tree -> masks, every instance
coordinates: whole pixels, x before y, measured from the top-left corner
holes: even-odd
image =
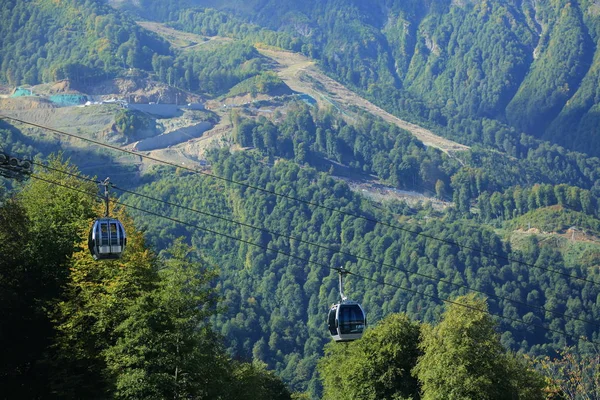
[[[204,320],[215,312],[216,297],[209,284],[216,275],[214,271],[192,261],[194,250],[179,240],[169,249],[169,256],[160,272],[160,280],[156,288],[143,294],[124,311],[127,317],[115,327],[116,343],[103,351],[109,373],[113,376],[116,383],[115,398],[151,399],[156,398],[215,398],[222,390],[222,381],[226,373],[226,360],[220,344]]]
[[[419,399],[419,386],[416,378],[411,375],[411,371],[416,364],[419,353],[418,345],[420,330],[418,323],[412,322],[405,314],[392,314],[374,328],[368,330],[362,339],[348,344],[331,343],[326,346],[326,353],[319,363],[319,369],[324,388],[324,399]]]
[[[266,370],[266,365],[260,362],[252,363],[234,363],[233,375],[234,381],[230,389],[225,398],[233,400],[291,400],[291,395],[289,391],[280,379],[273,372]]]
[[[94,195],[98,192],[98,188],[94,183],[80,180],[74,177],[79,172],[75,166],[68,161],[63,161],[62,154],[50,156],[48,162],[49,169],[39,171],[36,175],[37,179],[32,179],[17,196],[24,208],[31,224],[30,229],[32,252],[40,268],[40,282],[43,282],[48,298],[58,296],[69,274],[67,263],[68,259],[75,250],[80,238],[81,231],[88,229],[88,221],[96,215],[95,207],[97,203]]]
[[[443,181],[438,179],[436,182],[435,187],[436,197],[441,200],[443,200],[445,196],[446,193],[445,184]]]
[[[118,218],[123,224],[128,236],[127,247],[121,260],[96,262],[83,245],[86,240],[87,232],[81,232],[80,241],[80,251],[74,253],[71,260],[70,275],[62,301],[58,304],[53,312],[53,318],[58,334],[50,356],[53,373],[53,390],[68,398],[96,398],[106,396],[114,391],[115,380],[107,370],[106,352],[114,346],[121,336],[115,330],[130,317],[131,309],[141,298],[156,287],[158,281],[156,256],[146,247],[142,233],[134,228],[133,221],[120,210],[116,213],[113,209],[110,214]]]
[[[44,354],[52,344],[56,333],[47,311],[54,307],[61,296],[69,275],[69,257],[77,246],[78,231],[86,224],[85,219],[93,215],[94,199],[85,193],[97,190],[95,185],[58,172],[62,170],[72,174],[77,170],[68,162],[63,162],[61,155],[49,159],[48,165],[53,170],[41,170],[36,173],[36,179],[31,179],[17,195],[0,207],[0,307],[0,346],[3,350],[3,361],[0,370],[0,382],[5,393],[18,393],[24,397],[36,398],[48,392],[47,370],[44,364]],[[70,191],[58,185],[75,188]]]
[[[590,354],[578,354],[575,348],[566,348],[559,352],[559,357],[552,359],[549,356],[537,361],[544,375],[550,378],[550,392],[558,396],[562,399],[575,400],[579,399],[592,400],[596,400],[600,399],[600,353],[596,347]]]
[[[35,264],[27,249],[31,246],[30,223],[21,204],[13,200],[9,200],[0,207],[0,322],[2,326],[0,330],[0,348],[2,348],[2,362],[0,366],[0,384],[6,393],[20,393],[28,397],[34,397],[30,394],[36,390],[32,388],[31,379],[32,371],[48,343],[48,337],[51,333],[51,327],[45,313],[37,307],[38,302],[46,303],[48,300],[45,295],[44,287],[39,275],[39,266]]]
[[[506,354],[500,342],[500,338],[495,329],[496,325],[487,310],[486,301],[473,295],[466,295],[455,300],[455,304],[451,304],[444,314],[441,322],[436,327],[424,326],[420,348],[423,352],[414,371],[422,385],[423,400],[444,399],[543,399],[542,389],[544,385],[542,378],[513,356]]]

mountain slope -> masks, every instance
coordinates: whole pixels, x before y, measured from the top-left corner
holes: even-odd
[[[454,136],[462,138],[463,143],[480,143],[484,141],[482,128],[468,128],[474,132],[466,134],[462,120],[490,118],[510,124],[518,135],[523,132],[593,155],[600,155],[596,125],[600,97],[597,93],[600,7],[596,1],[543,0],[537,2],[506,0],[496,2],[480,1],[423,1],[375,0],[368,3],[346,0],[308,1],[249,1],[173,0],[159,5],[144,1],[136,2],[140,7],[123,1],[146,18],[177,19],[177,11],[191,6],[212,7],[232,13],[243,19],[290,34],[303,42],[303,52],[319,59],[325,69],[346,84],[360,91],[380,106],[397,114],[406,114],[448,127]]]
[[[384,285],[355,276],[347,281],[346,292],[365,306],[372,324],[398,310],[431,323],[440,317],[442,298],[451,300],[471,288],[490,296],[490,310],[499,317],[504,346],[535,355],[549,354],[582,336],[598,338],[598,326],[580,320],[596,321],[600,316],[598,305],[598,244],[559,247],[566,239],[547,240],[535,231],[514,235],[512,223],[548,231],[545,221],[578,226],[591,239],[597,235],[600,208],[600,161],[535,139],[505,125],[509,119],[514,126],[530,124],[526,110],[546,128],[537,135],[548,135],[559,107],[566,121],[591,106],[594,65],[587,46],[594,40],[592,5],[568,5],[558,0],[548,3],[453,1],[338,0],[197,2],[201,5],[236,7],[232,13],[188,9],[193,2],[119,2],[153,19],[171,20],[174,27],[213,37],[205,41],[189,35],[184,41],[173,40],[168,53],[152,57],[151,74],[169,84],[212,95],[225,133],[209,154],[210,171],[228,183],[178,168],[149,169],[146,174],[124,182],[137,192],[170,202],[170,206],[130,193],[124,203],[154,212],[154,216],[129,209],[159,252],[182,235],[222,271],[216,288],[224,298],[224,310],[213,319],[233,356],[264,361],[294,387],[317,396],[320,390],[315,366],[329,337],[323,323],[327,308],[339,298],[335,268],[343,266],[360,275],[388,283]],[[453,205],[441,213],[426,202],[413,208],[402,202],[376,205],[351,191],[348,185],[312,168],[333,172],[342,167],[362,176],[375,175],[394,189],[431,190],[439,199],[452,196]],[[229,108],[221,101],[232,86],[238,91],[274,67],[290,87],[307,92],[335,107],[317,108],[296,100],[270,98]],[[428,127],[474,146],[449,156],[401,131],[399,120],[382,109],[426,122]],[[0,139],[8,152],[27,142],[27,132],[0,120]],[[317,60],[330,76],[322,75],[303,55],[272,50],[270,46],[301,51]],[[553,92],[555,80],[577,87],[573,96]],[[83,170],[105,174],[107,161]],[[363,108],[396,123],[394,127],[358,109]],[[567,207],[575,212],[562,221],[553,216]],[[335,213],[332,208],[367,216],[368,220]],[[86,42],[73,42],[81,52],[95,48]],[[115,11],[126,27],[132,21]],[[54,2],[36,2],[51,10]],[[582,46],[564,48],[573,39]],[[242,149],[231,154],[220,146]],[[565,272],[588,280],[569,279]],[[251,187],[232,184],[239,180]],[[560,65],[561,71],[545,71]],[[313,202],[330,208],[312,207]]]
[[[368,101],[322,73],[314,61],[301,54],[267,48],[258,47],[257,50],[264,56],[274,60],[274,69],[283,82],[291,89],[300,93],[310,94],[316,101],[324,106],[332,106],[342,113],[346,114],[358,109],[369,112],[411,133],[426,145],[438,148],[445,152],[466,150],[468,147],[439,136],[429,130],[396,117]],[[206,43],[205,37],[168,28],[162,24],[143,22],[139,24],[149,30],[153,31],[171,41],[175,44],[180,43],[179,47],[186,51]],[[213,41],[226,41],[226,38],[212,36]]]
[[[97,1],[70,0],[58,2],[47,0],[41,0],[33,2],[17,0],[4,2],[0,8],[0,19],[10,22],[0,26],[0,80],[10,85],[31,84],[67,79],[83,82],[113,74],[125,67],[152,70],[152,54],[165,55],[169,54],[168,43],[139,27],[130,19]]]

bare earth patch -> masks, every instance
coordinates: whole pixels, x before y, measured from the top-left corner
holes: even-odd
[[[213,45],[220,43],[224,43],[233,41],[233,39],[217,36],[204,36],[186,32],[176,30],[160,23],[145,21],[139,21],[138,24],[143,27],[158,34],[170,42],[173,46],[183,50],[193,50],[200,46]]]

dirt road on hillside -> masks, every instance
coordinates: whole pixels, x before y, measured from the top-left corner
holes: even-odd
[[[138,24],[146,29],[150,30],[160,35],[176,47],[183,50],[193,50],[199,46],[210,45],[217,45],[220,43],[225,43],[232,42],[234,39],[217,36],[203,36],[195,34],[176,30],[160,23],[145,21],[139,21]]]
[[[469,147],[441,137],[426,129],[398,118],[389,113],[356,94],[323,73],[316,67],[315,62],[300,54],[289,52],[258,48],[259,52],[277,62],[280,67],[276,70],[279,76],[292,90],[308,94],[314,97],[319,103],[333,105],[343,113],[353,106],[361,108],[411,133],[426,145],[437,148],[447,153],[467,150]]]

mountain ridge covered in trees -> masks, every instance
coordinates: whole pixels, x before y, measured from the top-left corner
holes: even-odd
[[[317,60],[325,71],[389,111],[403,117],[434,126],[437,131],[463,143],[495,147],[510,153],[522,133],[597,157],[598,137],[596,118],[599,98],[596,92],[598,76],[597,47],[600,6],[593,1],[491,2],[479,1],[455,3],[445,0],[400,2],[378,0],[369,7],[350,1],[266,2],[213,2],[206,0],[160,2],[118,2],[119,8],[148,19],[163,21],[175,27],[209,36],[218,34],[242,39],[245,44],[226,49],[228,60],[221,55],[209,62],[206,55],[176,54],[164,40],[136,25],[131,18],[99,1],[74,0],[56,5],[49,1],[32,3],[14,0],[3,5],[2,11],[11,23],[3,25],[0,47],[0,81],[13,85],[44,82],[66,78],[82,82],[115,75],[124,68],[140,68],[156,75],[161,80],[189,90],[221,94],[243,80],[261,73],[267,67],[250,45],[263,43],[301,52]],[[47,34],[39,37],[39,25]]]
[[[200,28],[198,22],[190,23],[194,14],[206,20],[215,20],[205,8],[215,8],[235,15],[240,19],[289,35],[293,39],[277,43],[283,47],[302,52],[318,60],[326,71],[392,112],[445,127],[463,143],[481,143],[485,141],[480,124],[487,119],[497,120],[514,129],[517,135],[523,132],[580,151],[598,155],[598,93],[600,5],[595,1],[474,1],[456,2],[447,0],[423,1],[401,1],[379,0],[366,3],[349,0],[254,2],[195,0],[180,1],[175,0],[159,4],[119,2],[119,6],[147,18],[160,20],[190,31]],[[233,19],[222,13],[217,18],[223,22]],[[235,35],[242,32],[230,29],[226,34]]]
[[[2,331],[0,341],[9,351],[0,372],[4,393],[53,398],[149,398],[298,399],[319,396],[322,381],[324,398],[397,398],[398,394],[423,399],[445,398],[449,393],[476,398],[501,399],[508,392],[524,399],[540,399],[550,387],[522,356],[505,351],[518,345],[540,355],[577,337],[597,337],[598,332],[581,320],[597,318],[592,298],[599,290],[588,281],[584,284],[540,272],[514,262],[510,266],[465,247],[457,249],[417,236],[414,241],[399,237],[421,232],[425,236],[472,238],[465,246],[482,248],[502,255],[512,251],[493,232],[462,220],[425,223],[403,218],[404,232],[349,216],[331,215],[304,204],[190,174],[177,174],[165,169],[155,171],[161,178],[146,188],[153,196],[178,201],[183,192],[194,193],[205,213],[228,212],[245,222],[242,228],[223,218],[214,221],[202,220],[188,208],[167,214],[171,220],[146,217],[146,235],[151,242],[164,241],[167,247],[157,258],[125,212],[148,212],[155,217],[165,212],[164,205],[133,193],[119,200],[119,207],[110,211],[124,222],[129,236],[127,253],[120,261],[95,262],[85,247],[86,227],[105,205],[95,201],[97,188],[72,166],[55,157],[49,161],[50,172],[39,171],[10,198],[4,197],[0,207],[0,246],[5,256],[0,263],[3,322],[12,329]],[[271,190],[323,201],[332,207],[382,218],[383,214],[365,204],[342,183],[332,184],[331,178],[284,161],[271,170],[244,154],[232,155],[222,151],[213,158],[217,173],[240,180],[240,166],[251,180],[270,178]],[[372,325],[363,339],[349,345],[328,343],[324,357],[319,349],[330,340],[323,323],[325,306],[338,298],[336,273],[328,264],[349,267],[356,275],[347,281],[346,294],[361,293]],[[531,264],[536,256],[544,268],[560,268],[562,253],[530,239],[527,249],[513,250],[511,255]],[[487,301],[476,294],[461,296],[460,280],[482,291],[497,290]],[[267,368],[275,369],[290,386],[306,394],[293,394]],[[250,228],[263,218],[270,233]],[[430,298],[453,298],[446,307]],[[581,339],[580,353],[593,344]],[[560,375],[551,375],[553,385],[560,385]],[[188,236],[193,247],[174,235]],[[460,370],[462,380],[447,379]],[[569,262],[569,275],[580,267]],[[513,282],[513,274],[530,275]],[[552,329],[539,329],[545,319]],[[224,350],[220,336],[226,339],[228,354]],[[375,281],[359,279],[368,273]],[[407,273],[389,273],[398,267]],[[221,267],[218,278],[215,263]],[[358,262],[350,253],[360,255]]]
[[[216,97],[280,83],[269,71],[269,62],[252,46],[256,43],[302,52],[318,60],[325,71],[387,109],[437,127],[438,131],[472,146],[471,150],[450,156],[420,143],[406,132],[358,111],[351,122],[334,112],[291,101],[267,118],[242,109],[231,112],[230,143],[243,150],[212,149],[207,159],[212,173],[230,182],[163,167],[146,170],[124,185],[145,195],[215,214],[217,219],[127,193],[119,199],[130,205],[188,223],[182,224],[129,210],[148,242],[170,260],[163,275],[153,270],[164,261],[134,246],[134,269],[98,268],[80,248],[85,220],[52,223],[65,216],[52,205],[52,189],[40,189],[28,200],[34,214],[19,211],[21,206],[3,199],[2,217],[15,222],[19,239],[33,237],[21,255],[8,231],[0,239],[12,258],[2,266],[25,282],[30,262],[41,275],[23,288],[46,295],[21,304],[44,333],[55,332],[53,349],[44,348],[50,335],[30,349],[16,348],[2,378],[28,378],[20,372],[47,372],[50,350],[67,357],[44,388],[68,394],[68,377],[79,385],[74,398],[97,391],[124,397],[161,397],[158,393],[236,398],[252,394],[247,385],[264,384],[265,393],[289,394],[272,370],[293,390],[315,397],[336,388],[326,376],[327,360],[360,354],[362,343],[346,354],[322,353],[329,338],[324,324],[326,309],[339,298],[335,268],[341,267],[389,283],[383,286],[357,277],[346,282],[346,293],[363,303],[376,332],[387,329],[386,317],[401,311],[414,321],[440,326],[446,312],[441,299],[456,299],[472,290],[487,294],[489,311],[498,317],[496,327],[483,317],[486,332],[500,336],[489,342],[497,355],[506,349],[539,357],[557,355],[570,345],[582,358],[595,352],[588,340],[599,340],[598,315],[600,180],[600,166],[595,139],[595,41],[596,2],[377,1],[312,1],[300,2],[248,1],[238,8],[239,1],[139,1],[144,17],[162,20],[178,29],[233,38],[220,46],[189,52],[175,51],[166,41],[138,27],[130,16],[141,11],[121,2],[129,16],[98,1],[14,1],[3,4],[1,12],[11,23],[1,25],[0,80],[16,85],[65,78],[78,82],[117,76],[123,68],[134,68],[168,84]],[[206,371],[194,363],[206,356],[221,380],[200,389],[196,380],[173,386],[172,371],[164,372],[171,359],[153,358],[142,342],[152,342],[157,352],[169,352],[156,339],[171,329],[188,333],[202,352],[189,351],[188,365],[201,381]],[[424,191],[453,203],[443,211],[426,202],[411,207],[402,201],[376,204],[351,191],[347,184],[330,176],[340,170],[372,178],[398,189]],[[198,282],[201,291],[187,293],[211,304],[212,289],[223,297],[217,313],[202,314],[185,307],[182,319],[172,319],[166,314],[187,302],[171,290],[182,285],[170,271],[184,265],[174,251],[215,280]],[[44,155],[62,145],[70,152],[84,152],[57,139],[28,136],[24,127],[0,120],[0,141],[4,151]],[[60,199],[86,217],[93,215],[90,200],[61,194]],[[60,233],[58,260],[48,259],[49,271],[40,264],[53,236]],[[310,207],[306,201],[368,217],[371,221]],[[421,350],[437,348],[433,327],[427,340],[410,342]],[[421,368],[420,382],[444,381],[444,370],[427,377]],[[203,256],[198,260],[177,239],[182,236]],[[48,31],[47,39],[35,35],[38,24]],[[233,181],[275,192],[283,196],[237,185]],[[356,394],[351,386],[340,388],[350,398]],[[24,269],[10,270],[12,261],[23,263]],[[104,154],[98,164],[107,165],[113,158]],[[25,357],[24,369],[10,369]],[[219,266],[217,278],[206,265]],[[357,363],[371,372],[379,367]],[[14,313],[15,326],[24,322]],[[230,237],[201,230],[215,230]]]

